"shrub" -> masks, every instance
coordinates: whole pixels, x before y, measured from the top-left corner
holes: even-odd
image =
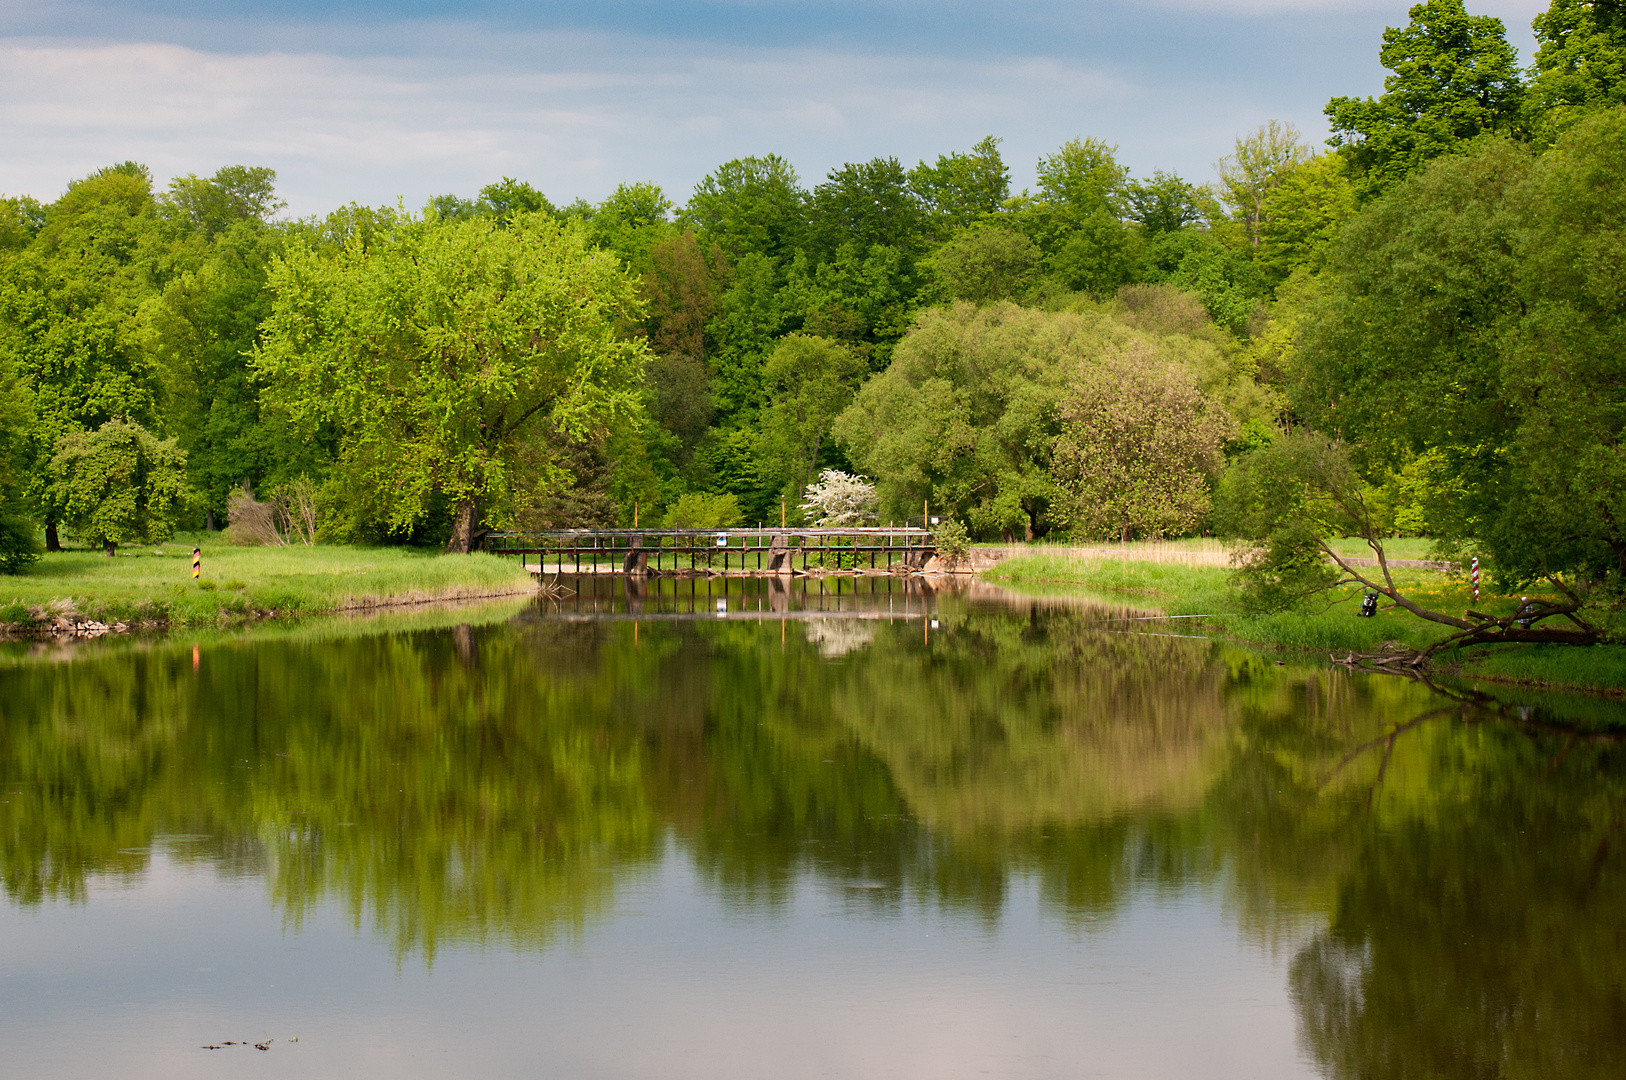
[[[805,493],[806,500],[799,507],[820,527],[861,526],[873,524],[878,516],[879,505],[874,483],[864,478],[833,469],[827,469],[821,473],[819,481],[809,486]]]
[[[233,543],[248,546],[273,546],[282,545],[286,542],[276,527],[274,509],[271,504],[257,500],[246,484],[228,495],[227,506],[228,527],[227,536]]]
[[[40,557],[41,547],[37,537],[35,523],[20,511],[7,512],[8,508],[0,507],[0,573],[16,574]]]
[[[1117,293],[1116,306],[1122,320],[1129,325],[1148,332],[1163,335],[1181,334],[1190,337],[1210,337],[1216,329],[1199,297],[1168,284],[1133,284],[1122,287]]]
[[[938,556],[950,565],[955,565],[965,560],[969,553],[970,545],[970,536],[964,525],[955,519],[949,518],[943,520],[934,533]]]
[[[307,478],[303,476],[275,488],[270,502],[259,501],[246,483],[228,496],[228,530],[231,541],[240,545],[283,546],[293,541],[313,546],[318,532],[317,487]]]
[[[668,528],[707,529],[728,528],[739,524],[742,516],[738,500],[732,493],[715,494],[692,492],[680,497],[668,510],[663,523]]]

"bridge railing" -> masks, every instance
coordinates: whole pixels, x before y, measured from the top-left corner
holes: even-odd
[[[613,528],[491,532],[484,537],[483,547],[491,553],[538,557],[538,572],[603,572],[607,562],[611,569],[646,572],[651,563],[655,570],[715,570],[720,562],[722,569],[786,571],[800,563],[802,569],[889,569],[899,565],[918,568],[936,548],[931,530],[910,526],[834,527],[691,529],[665,528]]]

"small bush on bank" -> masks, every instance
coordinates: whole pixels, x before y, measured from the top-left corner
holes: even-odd
[[[955,519],[950,518],[943,521],[937,528],[934,534],[938,555],[950,564],[957,564],[965,560],[970,550],[970,537],[964,525]]]

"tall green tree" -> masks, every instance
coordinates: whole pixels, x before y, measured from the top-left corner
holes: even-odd
[[[1100,211],[1082,221],[1050,259],[1050,266],[1055,276],[1070,289],[1088,292],[1098,297],[1110,297],[1122,286],[1131,282],[1137,274],[1138,262],[1135,238],[1119,219]]]
[[[26,248],[46,223],[45,208],[30,196],[0,197],[0,255]]]
[[[1434,535],[1492,556],[1509,579],[1616,578],[1626,572],[1626,475],[1616,450],[1625,434],[1622,305],[1615,267],[1626,254],[1626,109],[1615,109],[1576,125],[1542,158],[1500,139],[1433,164],[1347,224],[1330,265],[1329,291],[1298,355],[1294,392],[1299,417],[1345,439],[1369,482],[1385,483],[1390,475],[1417,505],[1417,516]]]
[[[1488,133],[1514,134],[1522,114],[1524,89],[1514,48],[1507,42],[1503,22],[1491,16],[1468,15],[1461,0],[1430,0],[1412,7],[1407,27],[1386,29],[1378,57],[1390,73],[1379,98],[1334,97],[1324,109],[1334,133],[1328,142],[1347,157],[1363,199],[1378,197],[1404,177],[1435,157],[1464,150],[1471,140]]]
[[[1312,151],[1302,142],[1298,129],[1273,119],[1249,135],[1237,138],[1233,153],[1221,159],[1217,166],[1222,198],[1232,213],[1246,225],[1250,242],[1257,249],[1268,225],[1267,208],[1271,197],[1295,168],[1309,160]]]
[[[1509,454],[1517,472],[1491,534],[1503,564],[1530,576],[1560,571],[1605,575],[1626,583],[1626,463],[1620,451],[1626,436],[1626,300],[1622,293],[1620,267],[1626,264],[1626,108],[1618,107],[1574,126],[1537,164],[1526,187],[1515,194],[1520,220],[1514,250],[1518,320],[1502,340],[1501,361],[1506,404],[1519,423]]]
[[[1291,373],[1290,394],[1298,417],[1321,431],[1344,438],[1366,476],[1402,471],[1431,449],[1450,484],[1432,485],[1431,530],[1460,537],[1479,536],[1503,503],[1505,471],[1512,463],[1504,452],[1517,425],[1503,385],[1501,334],[1517,310],[1515,238],[1519,222],[1511,194],[1528,179],[1535,160],[1526,149],[1508,140],[1493,140],[1473,153],[1442,158],[1399,185],[1393,197],[1370,205],[1346,225],[1329,260],[1326,297],[1309,320]],[[1476,493],[1451,510],[1444,505],[1451,491]]]
[[[484,186],[480,192],[479,201],[484,211],[505,222],[520,214],[537,212],[556,213],[555,207],[544,194],[527,182],[504,176],[500,181]]]
[[[1128,172],[1116,159],[1117,147],[1093,138],[1067,140],[1057,151],[1041,158],[1037,166],[1038,188],[1043,202],[1062,210],[1076,224],[1102,212],[1118,218],[1122,215]]]
[[[657,184],[642,182],[619,184],[614,192],[590,211],[586,218],[588,235],[595,244],[613,252],[627,264],[641,272],[647,272],[651,267],[650,252],[653,247],[669,237],[673,231],[670,217],[674,206]]]
[[[1222,447],[1235,428],[1226,412],[1208,401],[1190,372],[1162,360],[1149,345],[1139,342],[1127,349],[1110,351],[1097,362],[1082,365],[1058,405],[1061,428],[1052,454],[1059,491],[1058,512],[1079,536],[1121,540],[1184,535],[1200,523],[1208,511],[1211,485],[1222,465]]]
[[[191,228],[207,237],[213,237],[240,221],[251,220],[264,223],[287,204],[275,195],[275,171],[267,167],[225,166],[207,179],[191,174],[172,180],[161,208],[185,221]]]
[[[808,311],[817,305],[814,272],[804,256],[795,257],[786,268],[771,256],[753,253],[741,257],[733,264],[731,284],[716,297],[714,313],[706,324],[706,338],[713,346],[707,362],[714,381],[716,406],[723,421],[750,416],[762,405],[761,368],[776,339],[801,328]]]
[[[275,172],[269,169],[236,166],[220,169],[212,178],[179,177],[160,201],[160,212],[181,219],[191,230],[173,240],[174,271],[161,290],[141,303],[133,328],[144,354],[155,363],[162,381],[161,421],[187,455],[194,504],[203,511],[207,525],[224,519],[227,495],[241,484],[264,485],[320,471],[319,454],[289,437],[275,419],[261,416],[259,391],[247,362],[271,305],[266,283],[270,261],[283,245],[285,233],[269,219],[282,204],[274,195]]]
[[[1153,235],[1174,231],[1204,222],[1209,216],[1213,197],[1207,191],[1173,174],[1157,169],[1147,181],[1130,180],[1124,187],[1129,217],[1140,224],[1147,233]]]
[[[1588,115],[1626,103],[1626,11],[1614,0],[1553,0],[1549,8],[1534,18],[1532,25],[1537,44],[1526,100],[1527,126],[1533,137],[1549,144],[1557,135]]]
[[[900,343],[888,368],[867,382],[852,405],[838,420],[834,431],[861,472],[875,478],[884,513],[901,519],[915,515],[924,500],[964,520],[976,536],[1034,537],[1047,531],[1054,486],[1050,469],[1051,448],[1060,427],[1055,409],[1065,386],[1069,365],[1080,357],[1085,330],[1077,316],[1054,316],[1004,303],[978,308],[963,303],[922,313],[917,327]]]
[[[732,269],[718,244],[702,245],[691,230],[654,242],[648,254],[649,267],[644,273],[644,290],[648,300],[647,331],[652,351],[663,357],[682,357],[702,363],[710,353],[705,326],[717,308],[717,298],[733,277]]]
[[[696,187],[681,216],[682,223],[697,230],[706,240],[718,243],[734,259],[753,253],[774,258],[787,258],[804,242],[806,194],[791,164],[772,153],[764,157],[750,157],[729,161],[702,180]]]
[[[33,422],[31,396],[17,375],[13,361],[0,354],[0,573],[15,574],[38,558],[40,545],[36,535],[37,525],[24,494],[28,461],[28,441]]]
[[[1260,205],[1261,234],[1254,258],[1263,274],[1278,283],[1299,267],[1318,272],[1344,224],[1357,210],[1357,191],[1348,178],[1346,160],[1339,154],[1322,154],[1289,169],[1275,183]]]
[[[55,549],[62,508],[51,497],[47,467],[62,437],[72,432],[95,429],[118,415],[149,428],[156,428],[163,384],[157,365],[139,345],[135,315],[142,303],[157,292],[165,275],[170,235],[159,215],[147,168],[127,161],[71,183],[63,196],[50,206],[43,225],[26,248],[9,259],[0,289],[0,347],[12,360],[32,399],[34,420],[27,448],[27,495],[46,529],[47,547]]]
[[[564,227],[546,214],[517,215],[506,228],[485,217],[459,222],[401,217],[369,246],[353,241],[334,257],[309,248],[294,249],[274,265],[270,282],[275,298],[255,367],[300,420],[330,422],[340,431],[340,472],[356,497],[394,531],[409,529],[429,516],[439,497],[453,507],[449,550],[469,551],[488,511],[496,521],[511,513],[516,494],[569,483],[557,461],[523,461],[550,429],[577,439],[604,428],[614,416],[636,410],[646,343],[623,335],[622,326],[643,314],[635,283],[610,254],[593,249],[579,227]]]
[[[862,360],[842,344],[814,336],[797,334],[782,339],[769,358],[763,373],[769,402],[762,415],[763,447],[762,457],[767,468],[780,479],[786,500],[794,507],[816,475],[833,421],[847,407],[866,368]]]
[[[968,154],[956,152],[939,156],[932,166],[922,161],[909,172],[909,185],[926,210],[930,222],[939,235],[971,225],[989,215],[999,212],[1010,195],[1009,171],[998,150],[999,139],[990,135],[977,142]]]
[[[1067,288],[1108,295],[1133,278],[1137,260],[1132,249],[1135,239],[1123,222],[1128,209],[1127,192],[1128,172],[1115,158],[1117,148],[1094,138],[1070,140],[1038,161],[1038,193],[1012,200],[1010,218],[1045,254],[1045,268]]]
[[[936,249],[930,257],[931,271],[946,297],[980,304],[1013,299],[1025,289],[1043,256],[1036,245],[1019,231],[1001,223],[990,223],[967,229]]]
[[[866,163],[850,163],[832,171],[824,182],[816,187],[809,202],[807,240],[810,253],[822,261],[832,259],[843,246],[850,245],[860,253],[882,244],[913,255],[925,245],[925,216],[921,204],[909,184],[905,171],[896,158],[878,158]]]

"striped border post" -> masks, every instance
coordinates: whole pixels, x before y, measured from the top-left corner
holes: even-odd
[[[1477,603],[1480,595],[1480,573],[1479,560],[1476,556],[1472,558],[1471,565],[1472,597],[1473,601]]]

